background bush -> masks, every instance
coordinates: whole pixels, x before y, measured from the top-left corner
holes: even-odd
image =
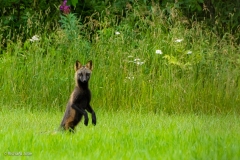
[[[114,0],[102,1],[92,0],[86,1],[82,0],[78,1],[74,0],[69,0],[70,4],[75,4],[72,7],[72,12],[76,13],[77,17],[81,17],[80,21],[88,26],[89,33],[100,30],[99,22],[108,17],[108,23],[106,24],[111,26],[116,25],[130,13],[132,13],[137,7],[143,16],[149,16],[152,11],[156,5],[160,6],[164,13],[168,15],[168,23],[173,24],[170,14],[174,14],[174,8],[179,10],[178,14],[183,14],[188,18],[189,28],[196,21],[202,21],[213,31],[220,36],[222,36],[226,33],[236,34],[237,40],[239,44],[239,25],[240,13],[238,12],[240,8],[240,4],[239,0],[222,1],[218,0],[213,1],[201,0],[178,0],[180,1],[168,0],[157,1],[149,0],[141,0],[137,1],[133,0],[113,1]],[[59,7],[62,1],[56,0],[38,0],[34,1],[30,0],[2,0],[0,3],[0,16],[1,20],[0,25],[1,30],[0,31],[2,45],[6,45],[7,40],[16,40],[20,38],[25,40],[33,34],[44,32],[50,32],[56,29],[56,26],[59,19]],[[22,33],[22,37],[18,35]]]

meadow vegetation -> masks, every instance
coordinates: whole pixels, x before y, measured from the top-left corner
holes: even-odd
[[[137,9],[120,22],[118,26],[116,20],[101,16],[101,21],[85,24],[80,24],[78,19],[72,14],[60,17],[60,21],[55,30],[49,34],[41,30],[38,35],[39,40],[35,41],[26,40],[22,43],[21,38],[15,43],[10,41],[0,56],[1,60],[1,87],[0,91],[2,96],[0,104],[5,107],[35,109],[45,110],[53,109],[62,111],[74,85],[74,64],[77,59],[84,63],[89,59],[93,59],[94,69],[90,87],[93,94],[93,105],[99,108],[108,110],[131,109],[141,112],[151,111],[156,112],[163,111],[169,113],[184,113],[189,112],[218,113],[239,112],[240,96],[239,82],[240,70],[239,46],[234,35],[227,33],[221,38],[216,35],[209,29],[199,22],[192,22],[179,16],[178,10],[173,10],[169,18],[164,15],[156,5],[151,14],[147,16]],[[92,33],[89,30],[90,25],[100,27],[99,31]],[[171,18],[171,24],[167,20]]]
[[[226,32],[223,36],[219,36],[202,22],[195,21],[184,17],[178,9],[173,8],[170,15],[165,15],[158,5],[152,6],[151,13],[143,8],[136,7],[120,20],[107,15],[99,16],[98,21],[90,19],[87,23],[81,23],[75,14],[59,15],[59,22],[52,24],[54,29],[49,32],[47,26],[35,25],[26,25],[22,32],[15,33],[11,31],[9,35],[15,34],[16,41],[7,40],[7,46],[1,48],[0,61],[0,105],[1,151],[0,156],[4,156],[5,152],[30,152],[40,158],[70,158],[84,157],[90,159],[96,158],[109,159],[141,159],[238,159],[240,155],[239,123],[240,85],[240,49],[236,35]],[[59,125],[69,97],[75,84],[74,79],[74,62],[79,59],[83,64],[89,60],[93,60],[93,71],[90,81],[90,88],[92,92],[92,106],[99,118],[96,127],[90,126],[86,127],[81,123],[74,135],[58,133],[52,134]],[[32,36],[23,41],[22,35],[31,34],[32,27],[40,27],[35,37]],[[29,16],[28,23],[34,21]]]

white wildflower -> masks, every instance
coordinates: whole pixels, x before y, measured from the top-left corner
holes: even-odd
[[[145,61],[141,61],[141,59],[140,58],[136,58],[132,61],[128,61],[128,63],[134,63],[138,65],[142,65],[146,62]],[[131,57],[133,56],[129,56],[127,57]]]
[[[134,62],[141,61],[139,60],[141,59],[138,58],[134,59]]]
[[[34,35],[30,40],[32,42],[39,41],[40,39],[38,35]]]
[[[184,40],[182,39],[176,39],[175,42],[178,43],[182,42]]]
[[[156,52],[154,53],[158,54],[162,54],[164,53],[160,50],[156,50]]]
[[[115,35],[119,35],[121,33],[117,31],[116,30]]]
[[[192,51],[187,51],[187,54],[192,54]]]
[[[145,63],[144,61],[140,61],[142,60],[138,58],[135,58],[133,62],[134,63],[138,65],[141,65]]]
[[[145,63],[146,62],[136,61],[138,62],[133,62],[136,63],[137,65],[141,65]]]
[[[134,78],[134,76],[130,76],[126,77],[126,79],[133,80]]]

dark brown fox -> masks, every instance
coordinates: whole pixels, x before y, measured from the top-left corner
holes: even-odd
[[[96,116],[94,111],[90,105],[91,95],[91,93],[88,87],[88,81],[89,81],[92,70],[92,61],[87,62],[86,66],[82,65],[79,61],[76,61],[75,68],[75,77],[76,85],[74,90],[72,93],[66,108],[65,114],[61,123],[60,128],[74,132],[74,129],[81,120],[84,115],[84,123],[87,127],[88,123],[88,115],[86,111],[86,110],[92,114],[92,121],[93,125],[96,125]]]

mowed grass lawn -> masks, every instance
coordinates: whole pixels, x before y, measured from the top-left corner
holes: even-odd
[[[138,113],[131,111],[121,111],[107,112],[100,110],[96,110],[98,121],[95,127],[91,123],[86,127],[82,122],[78,125],[76,134],[66,134],[58,132],[54,132],[59,126],[63,113],[55,111],[35,111],[31,112],[19,109],[8,111],[4,109],[0,113],[0,159],[81,159],[169,159],[224,159],[229,160],[236,159],[240,159],[240,120],[239,115],[232,114],[226,115],[200,115],[188,114],[174,115],[147,113]]]

